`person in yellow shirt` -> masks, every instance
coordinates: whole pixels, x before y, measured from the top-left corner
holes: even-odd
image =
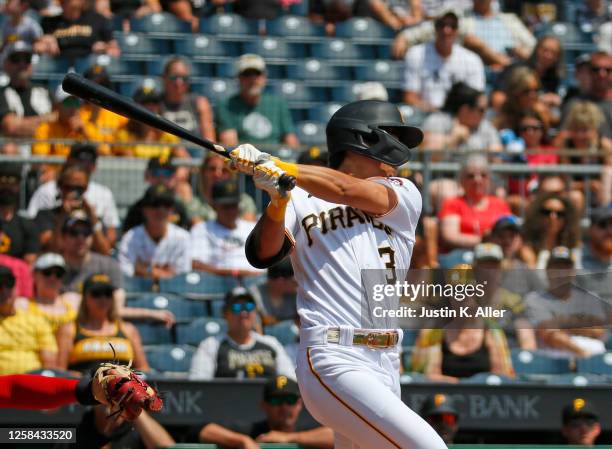
[[[155,128],[145,125],[135,120],[129,120],[126,125],[119,129],[115,135],[115,141],[118,145],[115,148],[115,154],[134,157],[147,158],[172,156],[182,158],[190,158],[189,154],[184,147],[175,145],[181,142],[179,138]],[[161,110],[162,95],[154,86],[144,85],[136,91],[133,97],[134,101],[142,105],[154,113],[159,114]],[[162,145],[164,144],[175,144],[173,145]]]
[[[0,265],[0,375],[19,374],[45,368],[55,368],[57,364],[57,344],[49,324],[42,316],[30,314],[26,311],[15,309],[15,278],[10,268]]]

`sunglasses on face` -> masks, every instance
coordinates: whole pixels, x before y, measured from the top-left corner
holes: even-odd
[[[597,419],[590,417],[583,417],[579,418],[574,418],[567,422],[567,426],[571,427],[575,427],[588,426],[590,427],[594,425],[598,422]]]
[[[14,54],[10,56],[9,55],[8,59],[11,63],[16,64],[22,63],[26,64],[30,64],[32,59],[32,56],[28,54]]]
[[[612,73],[612,67],[596,66],[591,66],[590,68],[591,72],[595,74],[599,74],[602,70],[603,71],[607,74],[608,74]]]
[[[81,237],[88,237],[92,235],[92,230],[90,229],[68,229],[65,233],[74,238]]]
[[[435,25],[435,27],[437,30],[441,30],[447,27],[451,28],[451,29],[455,30],[458,28],[458,24],[454,22],[446,21],[444,22],[440,22]]]
[[[298,396],[293,395],[290,395],[286,396],[276,396],[269,398],[266,402],[270,405],[274,406],[287,405],[294,405],[298,402],[299,398]]]
[[[553,215],[554,213],[557,217],[561,218],[564,218],[566,214],[564,210],[559,211],[546,208],[541,208],[540,210],[540,214],[549,217]]]
[[[50,269],[41,270],[41,273],[46,277],[55,277],[59,279],[63,278],[64,274],[64,270],[56,268],[48,268]]]
[[[189,76],[185,75],[169,75],[168,78],[171,81],[175,81],[180,80],[184,82],[188,82],[189,78]]]
[[[64,184],[60,185],[60,190],[67,192],[74,192],[80,195],[83,195],[86,190],[86,187],[79,185],[75,185]]]
[[[104,290],[98,290],[90,291],[88,295],[95,299],[112,299],[113,297],[113,290],[111,289],[106,289]]]
[[[243,311],[250,312],[254,310],[256,306],[254,302],[249,301],[247,302],[241,302],[233,303],[230,307],[230,311],[234,314],[239,314]]]
[[[453,414],[449,413],[441,413],[439,414],[432,415],[427,418],[428,422],[432,424],[438,424],[455,425],[457,421],[457,416]]]
[[[475,173],[468,173],[467,172],[466,177],[471,180],[478,178],[476,177],[480,177],[484,179],[488,178],[488,173],[484,172],[479,172]]]
[[[533,131],[540,131],[542,130],[542,126],[540,125],[524,125],[519,128],[519,130],[522,132]]]
[[[594,224],[596,226],[601,229],[612,228],[612,220],[602,220]]]
[[[174,204],[172,202],[166,201],[153,201],[149,206],[149,207],[154,208],[162,208],[169,209],[173,208]]]
[[[174,170],[169,168],[165,168],[161,169],[153,169],[151,173],[153,177],[158,177],[169,178],[173,176],[174,172]]]

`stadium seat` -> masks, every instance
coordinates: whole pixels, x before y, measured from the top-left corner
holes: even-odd
[[[338,103],[325,103],[325,104],[311,108],[309,111],[309,119],[316,122],[327,123],[331,117],[342,105]]]
[[[419,332],[419,330],[413,329],[403,329],[403,331],[402,346],[407,347],[411,347],[415,345]]]
[[[222,42],[210,36],[196,35],[196,36],[175,41],[175,53],[186,56],[203,57],[211,56],[220,57],[235,56],[239,54],[238,43],[232,42]]]
[[[272,36],[289,37],[318,37],[325,36],[325,30],[323,25],[315,24],[305,17],[299,16],[286,15],[273,20],[268,23],[267,28],[268,34]]]
[[[152,33],[172,33],[191,34],[191,23],[178,19],[175,15],[164,12],[160,12],[141,17],[133,18],[131,19],[130,24],[131,30],[135,32]]]
[[[327,39],[323,42],[314,44],[311,45],[311,52],[313,57],[322,59],[341,60],[363,60],[374,59],[375,55],[373,47],[368,45],[356,45],[347,40],[339,39]]]
[[[125,291],[129,293],[140,292],[148,292],[152,291],[153,285],[153,280],[151,279],[141,277],[137,277],[123,276],[123,287]]]
[[[309,121],[305,121],[297,123],[296,128],[296,132],[299,140],[301,144],[308,145],[314,145],[325,144],[326,140],[326,136],[325,132],[326,124],[317,122]]]
[[[34,75],[47,74],[52,74],[65,75],[69,69],[71,64],[70,65],[69,61],[60,57],[51,57],[47,55],[38,55],[34,54],[32,58],[33,73]]]
[[[404,104],[400,104],[398,107],[405,123],[414,126],[422,126],[423,122],[427,116],[427,113],[421,110],[410,105]]]
[[[467,378],[461,379],[460,383],[473,384],[499,385],[506,384],[514,384],[521,383],[521,381],[517,379],[512,378],[505,376],[492,373],[479,373]]]
[[[577,373],[586,373],[606,375],[612,375],[612,352],[606,352],[606,353],[597,355],[587,358],[578,358],[576,362]]]
[[[264,334],[273,336],[283,345],[293,344],[297,341],[299,333],[299,329],[297,325],[291,320],[285,320],[270,326],[266,326],[264,330]]]
[[[243,49],[245,53],[255,53],[267,60],[272,59],[277,59],[281,58],[288,59],[302,58],[306,56],[306,50],[304,44],[296,43],[289,43],[283,39],[271,37],[267,37],[262,39],[256,39],[243,43]]]
[[[166,279],[160,279],[159,284],[159,288],[160,292],[165,292],[200,298],[214,298],[223,297],[228,291],[237,286],[237,282],[235,278],[228,276],[221,276],[203,272],[189,272],[191,273],[182,274]]]
[[[203,81],[202,83],[192,83],[192,90],[208,98],[211,102],[215,103],[220,100],[224,100],[230,97],[236,93],[238,89],[238,86],[236,81],[232,79],[215,78]]]
[[[146,322],[139,322],[137,321],[132,324],[138,329],[141,339],[143,345],[166,344],[172,343],[172,335],[170,330],[164,324],[145,321]]]
[[[355,17],[342,22],[341,22],[336,25],[336,36],[341,38],[370,40],[373,39],[392,39],[396,33],[390,28],[385,26],[374,19],[365,17]]]
[[[200,32],[217,36],[220,35],[237,35],[241,36],[246,35],[254,35],[258,34],[258,21],[246,19],[236,14],[217,14],[200,20]]]
[[[248,289],[265,284],[267,281],[267,274],[261,274],[263,275],[249,276],[244,276],[239,279],[239,284],[243,287]]]
[[[293,15],[304,16],[308,16],[309,4],[308,0],[302,0],[294,3],[289,6],[289,14]]]
[[[162,372],[181,372],[186,373],[190,370],[191,361],[196,349],[188,345],[155,345],[145,347],[145,353],[149,364],[152,369]]]
[[[403,62],[383,61],[377,61],[373,63],[365,64],[355,67],[356,80],[361,81],[379,81],[383,83],[398,83],[402,80],[403,74]]]
[[[281,82],[269,83],[271,92],[277,95],[284,97],[287,102],[322,102],[327,100],[325,93],[324,88],[310,87],[299,81],[287,80],[282,80]]]
[[[332,80],[342,81],[350,79],[350,71],[348,67],[334,66],[329,64],[327,61],[312,58],[304,61],[298,61],[296,65],[287,66],[288,78],[298,80]]]
[[[516,373],[519,375],[530,374],[563,374],[571,372],[570,364],[568,359],[551,358],[537,352],[533,352],[520,349],[513,349],[511,353],[512,362]]]
[[[127,302],[126,306],[133,307],[157,310],[167,310],[173,313],[178,321],[190,321],[199,317],[206,316],[206,305],[204,301],[191,300],[167,293],[146,293],[132,296]]]
[[[567,373],[569,374],[556,375],[552,375],[547,378],[547,383],[551,385],[569,385],[577,387],[584,387],[589,385],[606,384],[610,384],[610,378],[608,377],[599,375],[582,373]]]
[[[196,77],[211,77],[214,73],[214,64],[210,63],[189,61],[189,65],[191,70],[191,76]],[[166,64],[170,59],[170,57],[164,57],[145,62],[147,68],[146,73],[150,76],[162,76]]]
[[[227,330],[227,324],[224,319],[210,318],[199,318],[187,324],[178,324],[176,328],[177,332],[177,344],[186,344],[194,346],[198,346],[200,342],[209,337],[219,335],[225,333]]]
[[[344,84],[335,88],[331,89],[331,94],[333,102],[346,103],[356,101],[359,90],[362,83],[344,83]]]
[[[102,54],[100,55],[92,55],[88,57],[78,59],[75,64],[75,70],[80,73],[84,73],[90,67],[95,64],[103,66],[111,77],[118,75],[140,75],[145,74],[144,65],[141,61],[131,61],[120,58],[113,58],[106,55]]]
[[[579,43],[583,42],[583,35],[576,25],[570,22],[554,22],[540,25],[536,29],[536,33],[538,37],[546,35],[552,35],[558,38],[561,42],[563,47],[567,44]]]
[[[127,55],[152,55],[169,54],[171,51],[171,41],[164,39],[152,39],[143,34],[131,33],[124,34],[122,33],[115,36],[122,51],[122,56]]]

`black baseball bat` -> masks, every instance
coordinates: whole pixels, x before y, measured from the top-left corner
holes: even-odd
[[[199,137],[186,129],[154,113],[130,99],[87,79],[76,73],[71,72],[64,76],[61,87],[68,93],[125,117],[136,120],[150,126],[161,130],[208,149],[227,158],[231,157],[227,149],[207,139]],[[296,178],[289,175],[282,175],[279,180],[279,186],[285,191],[290,191],[296,186]]]

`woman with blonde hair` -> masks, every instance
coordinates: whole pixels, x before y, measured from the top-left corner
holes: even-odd
[[[125,322],[120,319],[116,303],[113,299],[113,294],[116,288],[111,282],[110,277],[105,274],[93,274],[84,281],[83,288],[83,295],[75,325],[62,327],[58,335],[58,345],[59,349],[58,362],[59,368],[82,373],[87,373],[98,366],[101,362],[114,361],[123,364],[131,363],[136,370],[148,371],[149,367],[138,330],[130,323]]]

